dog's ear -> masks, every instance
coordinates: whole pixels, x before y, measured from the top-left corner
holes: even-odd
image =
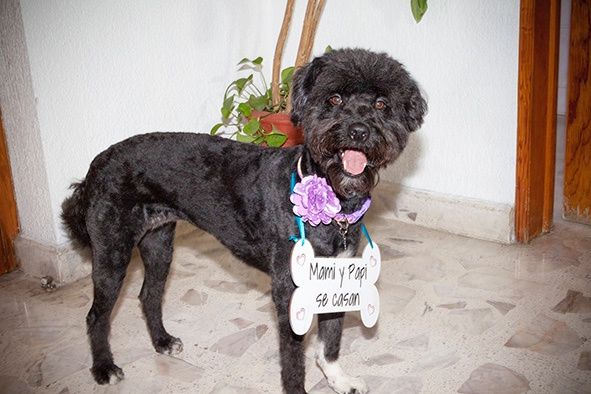
[[[422,125],[424,116],[427,111],[427,104],[420,91],[419,87],[413,82],[410,88],[410,93],[408,101],[405,104],[405,112],[403,119],[406,129],[410,132],[416,131]]]
[[[291,112],[291,120],[294,125],[298,126],[300,123],[302,114],[308,100],[308,97],[315,83],[316,79],[322,70],[325,64],[323,57],[317,57],[311,62],[297,70],[294,75],[291,96],[292,109]]]

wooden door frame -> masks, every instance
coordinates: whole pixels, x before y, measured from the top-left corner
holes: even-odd
[[[588,138],[591,134],[589,108],[591,104],[591,46],[590,42],[591,30],[591,3],[587,0],[572,0],[570,25],[568,63],[567,104],[565,146],[565,156],[562,217],[566,220],[591,226],[591,168],[588,164],[591,160],[591,142]]]
[[[0,194],[1,192],[0,201],[0,260],[0,275],[12,271],[17,267],[17,260],[14,245],[14,241],[19,231],[17,211],[9,158],[7,145],[4,130],[1,109],[0,112]]]
[[[520,25],[519,48],[517,152],[515,214],[515,235],[518,242],[526,243],[538,235],[549,231],[552,226],[554,195],[554,183],[556,136],[556,114],[560,17],[560,0],[520,0]]]

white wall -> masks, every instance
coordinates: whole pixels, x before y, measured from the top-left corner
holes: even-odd
[[[111,144],[133,134],[156,130],[181,130],[207,132],[218,117],[218,109],[226,84],[236,78],[235,63],[243,57],[262,56],[270,63],[285,4],[277,1],[147,1],[143,0],[107,1],[21,0],[22,15],[39,127],[39,147],[44,160],[48,202],[37,207],[23,196],[17,195],[21,219],[27,209],[39,209],[50,216],[55,243],[66,242],[58,219],[61,201],[67,196],[69,183],[84,176],[91,158]],[[410,187],[513,205],[515,177],[518,22],[519,3],[512,0],[476,0],[432,1],[422,22],[417,25],[412,18],[408,1],[380,1],[332,0],[327,3],[317,35],[314,53],[321,54],[326,46],[357,46],[387,52],[404,63],[428,94],[430,110],[424,127],[416,133],[406,154],[385,176]],[[285,57],[286,65],[294,58],[305,2],[299,0]],[[33,237],[36,224],[22,221],[25,231]],[[29,183],[17,176],[15,183]],[[21,146],[12,146],[11,151],[20,150]]]
[[[40,129],[36,114],[35,103],[22,22],[18,0],[2,0],[0,4],[0,105],[9,152],[19,215],[19,223],[22,236],[49,244],[56,242],[56,238],[49,196],[49,185],[47,175],[45,171],[46,161],[41,140]]]
[[[571,0],[561,0],[560,30],[559,41],[559,60],[558,81],[557,104],[557,114],[562,115],[566,115],[567,101],[568,65],[569,42],[571,11]]]
[[[261,53],[260,42],[268,55],[272,42],[265,39],[264,19],[266,12],[259,14],[250,3],[242,1],[226,1],[224,5],[211,6],[211,2],[179,1],[52,1],[22,0],[21,5],[45,160],[54,230],[58,244],[66,241],[59,219],[60,204],[68,194],[68,185],[77,178],[83,178],[93,157],[113,143],[134,134],[151,131],[208,131],[217,120],[223,91],[235,71],[235,65],[243,56]],[[261,9],[269,10],[271,1],[267,1],[265,7],[261,1]]]
[[[374,36],[384,36],[380,47],[400,58],[420,83],[429,97],[429,112],[424,127],[416,133],[406,153],[389,174],[393,179],[413,188],[513,205],[515,196],[516,133],[517,123],[518,22],[519,1],[437,1],[429,3],[429,10],[419,26],[402,17],[403,7],[397,2],[399,8],[383,11],[382,16],[399,15],[392,23],[397,29],[391,34],[384,33],[385,26],[376,26]],[[363,44],[370,45],[369,36]]]
[[[387,52],[402,62],[421,85],[429,99],[429,112],[424,126],[413,136],[407,149],[397,163],[388,170],[384,178],[412,188],[512,205],[515,198],[515,184],[519,18],[519,2],[511,0],[458,0],[429,2],[429,9],[420,23],[415,23],[407,1],[379,1],[363,2],[363,8],[357,0],[328,1],[316,37],[314,54],[321,54],[326,46],[356,46]],[[290,42],[287,58],[293,58],[297,43]],[[300,19],[305,5],[299,4]]]

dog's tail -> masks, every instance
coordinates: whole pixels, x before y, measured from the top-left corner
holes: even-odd
[[[86,221],[86,216],[88,208],[88,199],[87,197],[85,181],[77,182],[79,183],[74,183],[69,187],[74,190],[71,196],[65,199],[62,205],[62,209],[61,218],[64,225],[69,234],[70,238],[81,246],[90,246],[90,237],[87,230]]]

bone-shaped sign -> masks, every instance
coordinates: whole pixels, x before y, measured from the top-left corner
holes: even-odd
[[[373,327],[377,321],[379,313],[379,294],[375,284],[379,276],[381,265],[381,258],[379,249],[376,243],[366,245],[361,258],[315,257],[314,251],[311,244],[306,240],[296,242],[291,254],[291,272],[293,281],[297,287],[292,296],[290,307],[290,322],[293,332],[299,335],[303,335],[310,329],[314,314],[354,311],[360,311],[363,324],[367,327]]]

